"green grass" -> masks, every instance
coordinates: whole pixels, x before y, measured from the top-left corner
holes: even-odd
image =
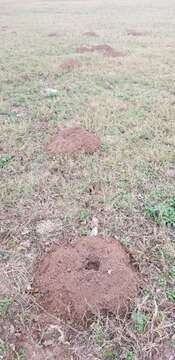
[[[36,308],[24,285],[32,282],[34,265],[40,258],[58,239],[65,244],[82,235],[88,235],[91,230],[91,221],[94,216],[99,220],[99,235],[117,238],[132,255],[134,263],[139,268],[141,278],[146,280],[126,318],[98,319],[91,328],[67,337],[70,329],[64,323],[65,339],[72,350],[78,351],[81,360],[96,357],[101,360],[109,358],[133,360],[145,357],[152,358],[154,350],[163,339],[165,343],[173,340],[174,327],[171,307],[174,303],[174,262],[175,258],[174,237],[175,212],[174,195],[174,177],[169,175],[169,169],[174,169],[175,145],[174,70],[174,5],[172,1],[154,1],[149,8],[147,0],[100,2],[66,1],[25,2],[21,0],[0,1],[0,170],[0,177],[1,263],[3,276],[7,274],[7,290],[0,302],[0,314],[2,319],[16,324],[17,331],[32,334],[32,319],[36,317]],[[62,126],[82,126],[97,134],[101,140],[100,151],[92,156],[85,156],[53,158],[48,156],[45,149],[49,138]],[[77,54],[75,49],[83,44],[89,46],[105,43],[127,54],[124,58],[112,59],[97,53]],[[37,222],[50,219],[57,225],[56,233],[40,238],[36,231]],[[60,65],[69,58],[77,59],[81,63],[81,67],[72,71],[62,71]],[[127,36],[127,29],[145,30],[145,36]],[[95,38],[82,36],[83,32],[93,30],[99,35]],[[8,354],[8,331],[3,336],[3,347]],[[47,329],[39,329],[37,341],[42,346],[43,333]],[[59,37],[48,37],[51,32],[57,32]],[[22,359],[21,355],[16,352],[16,359]],[[26,269],[28,277],[24,274],[22,269]],[[6,31],[1,28],[7,25]]]

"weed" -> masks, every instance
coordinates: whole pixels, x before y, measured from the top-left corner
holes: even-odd
[[[175,279],[175,266],[172,266],[172,267],[169,272],[169,274],[170,278]]]
[[[145,330],[145,328],[147,324],[149,319],[148,315],[147,315],[144,313],[140,311],[136,311],[132,313],[132,317],[131,317],[133,324],[134,330],[139,334],[143,334]]]
[[[105,350],[103,355],[105,360],[112,360],[116,359],[114,352],[110,350]]]
[[[0,168],[4,168],[9,162],[12,158],[12,156],[7,154],[8,155],[3,155],[0,159]]]
[[[175,290],[174,290],[170,288],[169,287],[166,291],[166,293],[168,300],[169,300],[174,303],[175,303]]]
[[[132,351],[128,351],[126,354],[126,355],[125,359],[128,360],[134,360],[135,357],[133,352]]]
[[[6,352],[6,347],[4,341],[3,342],[0,338],[0,360],[5,358],[4,357],[4,356]]]
[[[10,305],[12,304],[12,300],[10,298],[6,297],[0,300],[0,317],[4,317],[6,314],[8,310]]]
[[[158,281],[159,285],[161,288],[165,288],[167,283],[167,281],[165,277],[161,276],[162,277],[159,277]]]
[[[89,215],[89,211],[86,209],[81,209],[83,210],[80,210],[79,215],[79,219],[82,223],[83,221],[84,223],[85,219],[86,221]]]
[[[161,203],[156,205],[146,204],[145,207],[145,214],[150,217],[159,225],[166,225],[175,226],[175,198],[174,198],[167,203]]]
[[[24,351],[20,349],[19,351],[15,353],[13,360],[25,360],[26,359],[24,353]]]

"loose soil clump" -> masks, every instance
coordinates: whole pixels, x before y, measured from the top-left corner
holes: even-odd
[[[74,128],[67,128],[62,130],[56,135],[52,137],[47,146],[47,150],[51,155],[64,154],[71,154],[80,152],[89,153],[93,153],[98,150],[98,149],[100,145],[100,140],[95,134],[91,133],[84,129],[82,128],[76,127]]]
[[[39,265],[36,272],[34,280],[34,285],[38,290],[40,294],[38,301],[42,307],[52,314],[69,321],[83,324],[87,322],[94,316],[112,314],[118,314],[123,315],[127,314],[129,302],[134,299],[137,293],[138,279],[138,274],[132,267],[130,263],[130,258],[123,248],[117,241],[111,239],[107,239],[91,236],[93,237],[82,237],[73,245],[61,246],[52,252],[46,255]]]
[[[77,69],[81,67],[81,63],[78,60],[74,59],[69,59],[67,60],[61,64],[61,68],[62,70],[71,71]]]
[[[104,56],[111,57],[123,57],[127,55],[122,52],[117,51],[109,45],[105,44],[101,44],[103,45],[95,45],[90,47],[84,46],[82,46],[76,49],[77,54],[78,53],[95,52],[99,52],[103,54]]]

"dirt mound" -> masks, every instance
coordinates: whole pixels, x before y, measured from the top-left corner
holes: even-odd
[[[98,37],[98,36],[95,32],[91,31],[87,32],[84,32],[83,35],[86,36],[94,37]]]
[[[47,152],[54,155],[59,154],[66,154],[66,153],[70,154],[79,152],[92,153],[96,151],[99,147],[100,145],[100,141],[98,137],[94,134],[87,131],[87,130],[78,127],[76,128],[67,128],[62,130],[56,135],[52,137],[47,146]]]
[[[67,60],[61,64],[61,69],[69,71],[80,68],[81,67],[81,63],[78,60],[74,59],[69,59]]]
[[[137,292],[138,275],[131,266],[129,256],[118,242],[110,239],[105,239],[98,237],[82,237],[73,245],[61,246],[54,251],[46,255],[39,265],[35,275],[34,286],[39,290],[40,296],[38,300],[41,305],[49,312],[66,320],[71,320],[79,323],[91,318],[92,315],[118,314],[125,314],[128,308],[129,300],[133,300]]]
[[[143,32],[139,31],[130,29],[130,30],[127,31],[128,36],[129,35],[136,36],[143,36],[146,34]]]
[[[50,33],[49,32],[48,37],[58,37],[60,35],[58,33],[54,32]]]
[[[123,56],[127,55],[122,52],[117,51],[109,45],[105,44],[101,44],[103,45],[95,45],[90,47],[84,46],[82,46],[76,49],[77,54],[78,53],[93,52],[99,52],[105,55],[105,56],[112,57],[125,57]]]

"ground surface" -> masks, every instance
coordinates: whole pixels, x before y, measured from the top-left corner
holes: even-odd
[[[175,62],[174,32],[175,24],[175,4],[173,0],[118,0],[63,1],[55,0],[26,1],[18,0],[0,0],[0,181],[0,239],[0,359],[18,360],[36,358],[57,359],[58,355],[64,359],[99,360],[111,359],[144,360],[161,358],[174,359],[175,290],[174,285],[175,274],[174,261],[175,255],[174,240],[175,206],[174,191],[175,169]],[[97,318],[88,329],[78,330],[69,324],[44,312],[37,303],[38,293],[32,286],[35,264],[54,245],[65,245],[84,235],[88,235],[94,231],[101,236],[117,239],[127,248],[144,281],[144,287],[137,296],[127,317]],[[83,127],[99,136],[101,140],[100,150],[92,155],[50,157],[45,150],[49,138],[57,132],[59,127]],[[89,51],[76,51],[81,48]]]

